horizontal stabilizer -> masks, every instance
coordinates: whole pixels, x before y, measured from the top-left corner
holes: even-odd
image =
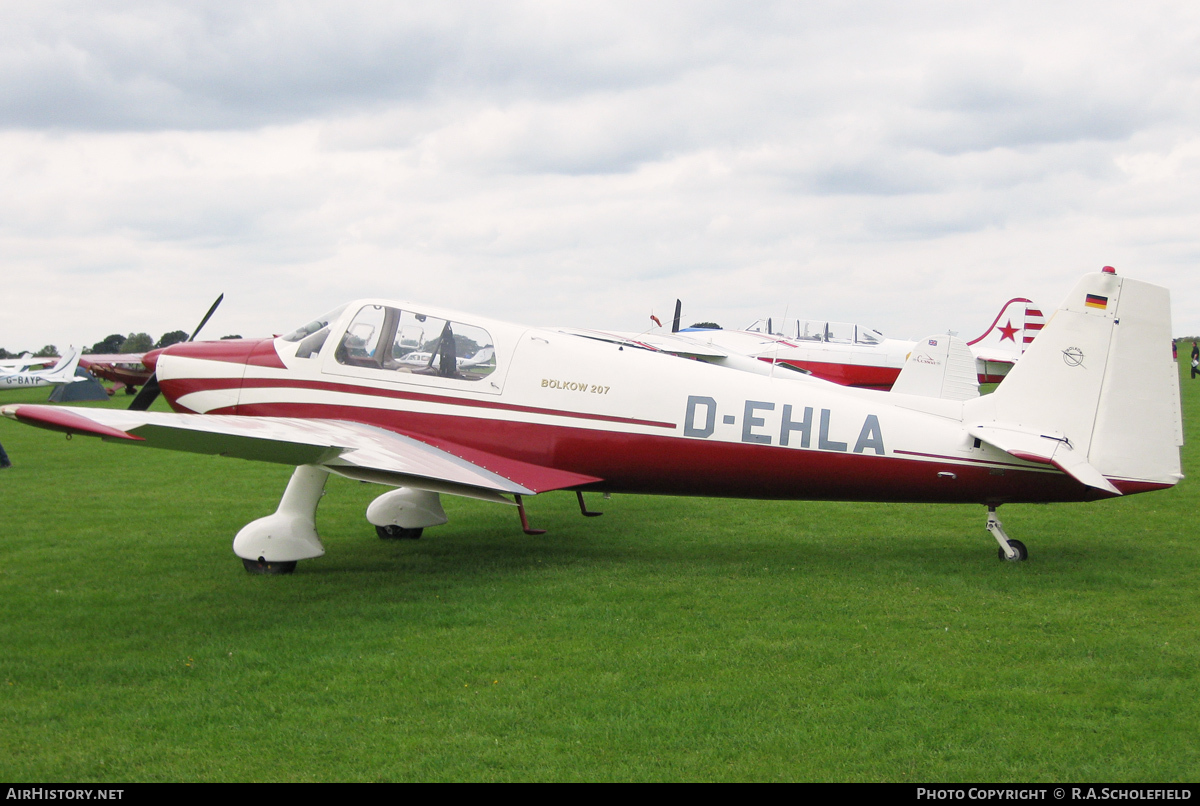
[[[971,435],[1019,459],[1052,465],[1071,476],[1081,483],[1117,495],[1122,494],[1115,486],[1087,461],[1087,457],[1073,450],[1067,440],[1060,435],[1044,434],[992,424],[967,426]]]

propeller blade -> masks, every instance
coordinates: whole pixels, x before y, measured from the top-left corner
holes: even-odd
[[[146,411],[158,397],[161,391],[155,371],[149,378],[139,391],[130,405],[128,410]],[[223,300],[224,296],[222,292],[210,307],[187,341],[192,342],[214,313],[217,308]]]
[[[156,374],[152,374],[149,378],[138,392],[129,406],[129,410],[140,411],[146,411],[157,398],[160,393],[160,389],[157,380]]]
[[[223,300],[223,294],[222,292],[209,309],[199,324],[188,339],[189,342],[194,341],[200,331],[209,320],[217,308]]]
[[[672,333],[676,333],[680,331],[681,309],[681,300],[677,298],[672,329]]]

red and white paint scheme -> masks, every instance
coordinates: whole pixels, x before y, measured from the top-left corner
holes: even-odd
[[[1042,312],[1031,300],[1024,298],[1013,298],[1006,303],[989,328],[983,334],[967,343],[976,359],[980,383],[999,383],[1044,327],[1045,318]]]
[[[36,426],[142,445],[297,465],[277,512],[242,528],[233,549],[251,570],[284,572],[325,552],[315,528],[315,511],[328,473],[393,487],[368,508],[367,519],[383,537],[415,535],[446,520],[439,495],[451,493],[517,506],[526,532],[525,497],[555,490],[574,491],[585,515],[584,491],[668,494],[771,499],[974,503],[988,507],[988,526],[1007,560],[1025,559],[1026,548],[1004,534],[994,508],[1008,502],[1087,501],[1170,487],[1179,481],[1182,437],[1178,383],[1171,352],[1168,291],[1106,271],[1085,276],[995,393],[980,397],[945,393],[956,347],[946,339],[913,350],[900,378],[929,395],[844,387],[715,349],[689,358],[577,332],[527,327],[422,305],[374,299],[350,303],[285,336],[274,339],[183,343],[145,357],[175,413],[25,405],[5,406],[2,414]]]
[[[885,391],[892,388],[908,356],[923,340],[916,341],[886,338],[877,330],[854,324],[819,320],[760,319],[743,331],[714,330],[691,328],[679,331],[684,337],[698,339],[708,344],[754,356],[765,362],[777,362],[805,370],[820,378],[844,385]],[[979,383],[999,383],[1045,324],[1043,313],[1028,299],[1016,298],[1006,302],[989,328],[981,335],[966,343],[974,357]]]

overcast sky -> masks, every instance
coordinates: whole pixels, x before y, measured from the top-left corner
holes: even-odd
[[[227,298],[204,335],[281,333],[350,298],[373,296],[420,301],[519,322],[639,330],[683,297],[685,324],[704,319],[739,328],[764,315],[859,321],[901,338],[949,330],[977,336],[1009,297],[1027,295],[1052,310],[1082,274],[1104,266],[1172,289],[1175,334],[1200,332],[1200,3],[1108,2],[485,2],[0,2],[0,348],[94,343],[112,332],[190,330],[219,292]]]

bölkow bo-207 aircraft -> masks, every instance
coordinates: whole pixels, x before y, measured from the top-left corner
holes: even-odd
[[[418,305],[374,299],[350,303],[281,338],[257,340],[183,343],[147,356],[161,389],[176,413],[21,405],[5,406],[2,414],[32,425],[134,444],[296,465],[276,513],[247,524],[234,538],[233,549],[251,571],[282,572],[324,553],[313,518],[329,473],[392,487],[369,506],[366,517],[382,536],[410,537],[446,521],[440,494],[467,496],[516,506],[528,533],[525,497],[556,490],[575,491],[585,516],[584,490],[772,499],[974,503],[988,508],[987,526],[1005,560],[1024,560],[1027,549],[1004,533],[995,509],[1008,502],[1088,501],[1172,487],[1179,479],[1182,436],[1177,375],[1171,357],[1169,294],[1162,288],[1119,276],[1108,267],[1081,280],[994,394],[961,400],[844,387],[795,372],[759,374],[717,356],[685,358],[551,329],[526,327]],[[404,359],[419,350],[429,356],[422,362]]]

